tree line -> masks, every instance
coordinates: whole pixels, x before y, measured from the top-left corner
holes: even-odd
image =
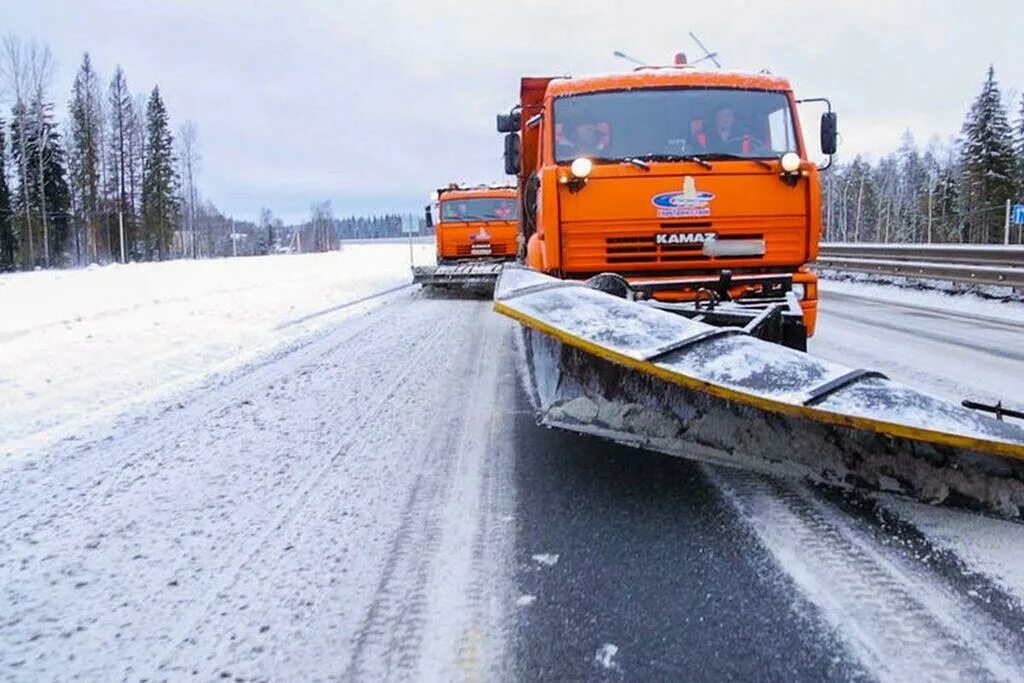
[[[84,54],[69,95],[66,121],[58,122],[52,88],[55,66],[48,46],[9,35],[0,44],[0,91],[11,108],[0,113],[0,270],[68,266],[116,261],[165,259],[209,250],[208,240],[200,240],[196,220],[201,213],[211,213],[212,206],[201,207],[194,176],[199,158],[195,125],[186,121],[175,138],[161,91],[156,85],[145,95],[131,91],[124,69],[118,65],[109,81],[102,80],[88,53]]]
[[[989,67],[979,94],[967,112],[960,133],[944,143],[933,138],[922,152],[909,129],[903,136],[898,149],[872,163],[860,155],[824,174],[825,241],[847,242],[884,242],[1003,243],[1007,200],[1024,204],[1024,95],[1012,116],[1000,90],[993,66]],[[1020,231],[1011,227],[1011,242],[1020,242]]]
[[[223,214],[196,187],[201,158],[195,124],[187,120],[174,131],[161,89],[156,84],[145,94],[131,89],[123,66],[117,65],[109,79],[102,78],[88,52],[84,53],[68,97],[65,120],[59,121],[52,85],[56,67],[47,45],[8,34],[0,44],[0,147],[0,271],[49,267],[70,267],[99,263],[319,251],[338,248],[340,240],[404,236],[412,223],[423,233],[422,220],[396,214],[335,218],[329,201],[313,203],[308,222],[287,226],[268,209],[262,209],[256,222],[236,220]]]
[[[268,210],[262,209],[258,232],[260,237],[252,242],[257,250],[268,244],[268,251],[279,252],[294,252],[323,251],[338,248],[342,240],[359,240],[408,237],[410,231],[417,235],[433,234],[433,230],[426,228],[424,219],[417,215],[393,213],[365,216],[335,217],[329,200],[312,204],[309,221],[286,226],[278,219],[274,219]]]

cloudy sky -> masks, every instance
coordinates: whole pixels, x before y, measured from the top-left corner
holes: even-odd
[[[0,3],[0,32],[46,41],[59,65],[53,92],[63,108],[82,52],[88,50],[105,81],[120,63],[133,90],[148,90],[159,83],[174,122],[195,121],[202,153],[201,190],[225,212],[253,219],[262,205],[289,219],[302,219],[313,201],[330,199],[337,214],[417,209],[432,188],[451,180],[486,181],[501,180],[500,138],[494,131],[494,113],[512,106],[521,75],[583,74],[630,68],[611,54],[616,48],[648,61],[668,61],[676,50],[697,53],[686,32],[695,31],[730,69],[769,69],[791,79],[799,97],[830,96],[840,115],[843,156],[883,154],[896,146],[903,131],[910,127],[920,142],[955,133],[991,62],[1006,93],[1019,97],[1024,87],[1024,4],[1017,0],[955,0],[820,2],[785,0],[762,3],[727,0],[626,2],[619,0],[477,2],[446,0],[345,0],[129,2],[125,0],[12,1]]]

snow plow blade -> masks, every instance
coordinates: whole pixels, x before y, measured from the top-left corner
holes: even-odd
[[[426,287],[479,289],[488,291],[492,291],[501,271],[502,263],[493,261],[478,262],[444,263],[434,266],[416,266],[412,268],[414,284],[421,284]]]
[[[1024,513],[1024,428],[989,417],[891,381],[879,373],[853,369],[755,338],[736,328],[715,327],[595,290],[579,282],[559,280],[519,266],[506,265],[495,288],[495,310],[522,323],[525,354],[534,404],[542,424],[590,434],[634,446],[685,457],[840,485],[895,492],[933,503],[946,502],[1014,517]]]

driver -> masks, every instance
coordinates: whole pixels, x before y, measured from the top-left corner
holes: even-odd
[[[570,136],[570,140],[575,154],[581,156],[599,156],[608,148],[609,138],[608,132],[597,123],[580,123],[573,128]]]
[[[732,154],[749,154],[751,150],[751,143],[749,134],[740,131],[736,123],[735,113],[731,107],[724,106],[716,110],[713,127],[708,145],[710,151]]]

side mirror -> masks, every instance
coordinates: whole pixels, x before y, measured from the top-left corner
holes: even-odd
[[[823,154],[832,155],[836,153],[837,147],[838,130],[837,125],[837,116],[835,112],[830,111],[822,114],[820,126],[820,144]]]
[[[428,228],[433,228],[434,226],[431,210],[431,208],[428,204],[425,208],[425,226]]]
[[[513,132],[506,135],[504,141],[504,153],[505,173],[509,175],[518,176],[520,171],[521,157],[521,142],[518,133]]]
[[[514,111],[508,114],[497,114],[497,131],[500,133],[510,133],[517,132],[520,128],[520,111]]]

